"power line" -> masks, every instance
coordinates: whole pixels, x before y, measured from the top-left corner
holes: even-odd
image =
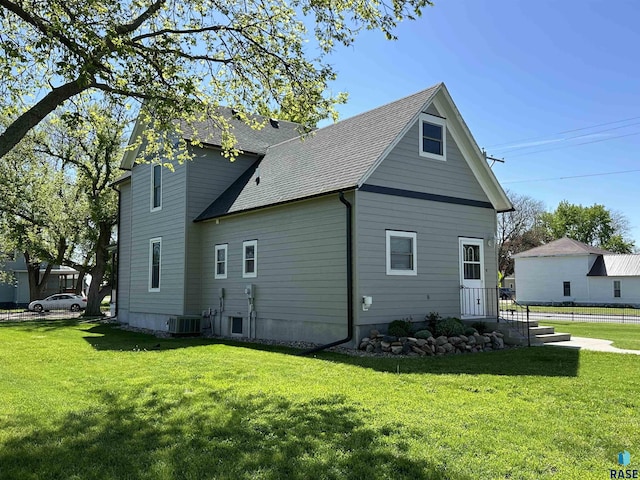
[[[569,133],[610,125],[629,121],[634,120],[640,119],[640,115],[635,117],[633,117],[621,120],[614,121],[573,129],[568,130],[542,136],[539,135],[537,136],[525,138],[524,139],[501,143],[488,146],[487,148],[494,148],[506,145],[510,145],[526,141],[537,140],[564,134]]]
[[[640,122],[637,122],[629,124],[610,128],[568,137],[556,139],[551,139],[546,142],[548,143],[555,143],[582,138],[586,137],[593,136],[606,132],[627,128],[633,126],[640,125]],[[511,148],[507,147],[497,150],[509,150],[510,153],[517,150],[521,150],[541,145],[524,145],[518,146]],[[619,138],[617,137],[608,137],[611,138]],[[539,143],[545,143],[544,141]],[[564,147],[558,147],[563,149]]]
[[[636,135],[640,135],[640,131],[627,134],[610,137],[602,139],[594,140],[586,142],[577,143],[570,145],[560,146],[553,148],[539,150],[531,152],[527,152],[518,154],[510,157],[520,157],[530,155],[562,149],[572,147],[607,141]]]
[[[612,175],[640,172],[640,169],[635,169],[631,170],[621,171],[605,172],[601,173],[587,174],[571,176],[557,177],[553,178],[535,179],[521,180],[501,182],[503,184],[525,183],[551,181],[572,179],[579,178],[592,177]]]

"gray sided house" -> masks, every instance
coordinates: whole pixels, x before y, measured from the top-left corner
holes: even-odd
[[[10,255],[6,255],[0,266],[4,271],[11,274],[9,279],[5,282],[0,281],[0,308],[6,308],[23,307],[28,305],[30,301],[29,281],[27,271],[27,267],[23,255],[19,254],[14,254]],[[67,291],[73,291],[78,275],[78,271],[70,267],[56,265],[52,269],[47,280],[42,297],[46,297],[50,295]],[[41,279],[46,267],[43,264],[41,268]]]
[[[173,316],[204,316],[203,326],[221,335],[324,343],[350,337],[353,343],[374,328],[401,318],[423,319],[430,311],[445,316],[488,316],[481,299],[467,302],[463,291],[497,287],[497,264],[495,247],[496,213],[513,208],[482,155],[443,83],[423,91],[316,131],[301,141],[294,123],[270,120],[262,130],[252,130],[231,118],[242,154],[233,163],[224,158],[215,142],[192,149],[196,159],[169,170],[136,161],[135,150],[123,158],[122,167],[131,171],[117,183],[120,193],[118,319],[134,326],[166,331]]]

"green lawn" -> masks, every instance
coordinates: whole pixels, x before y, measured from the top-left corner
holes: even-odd
[[[619,348],[628,349],[640,350],[640,324],[593,323],[589,322],[553,321],[544,320],[539,324],[546,326],[553,326],[557,332],[570,333],[575,336],[605,339],[614,341],[612,345]]]
[[[640,467],[640,357],[544,347],[447,357],[390,359],[350,357],[324,353],[313,358],[299,357],[289,350],[195,339],[160,339],[99,324],[59,321],[0,325],[0,479],[419,479],[541,479],[611,478],[608,470],[617,468],[616,454],[624,448],[631,453],[631,469]]]

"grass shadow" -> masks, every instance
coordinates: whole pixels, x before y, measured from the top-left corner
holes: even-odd
[[[0,418],[0,428],[13,433],[0,448],[0,478],[162,479],[167,478],[264,479],[352,479],[375,478],[412,479],[421,478],[466,480],[470,477],[444,464],[437,465],[412,457],[407,443],[394,428],[370,426],[365,415],[338,395],[295,403],[288,399],[264,395],[240,396],[234,391],[211,391],[192,396],[147,389],[125,399],[113,392],[97,391],[103,409],[74,412],[46,427],[20,429],[20,419]]]
[[[518,376],[574,377],[578,375],[580,360],[580,353],[578,349],[561,348],[531,347],[533,348],[519,348],[483,353],[421,358],[417,357],[393,357],[355,356],[331,352],[319,352],[311,358],[351,365],[383,372],[421,374],[484,374]],[[142,350],[170,350],[197,346],[221,344],[241,348],[293,355],[298,355],[302,350],[288,347],[210,338],[159,338],[148,334],[123,330],[111,324],[97,324],[87,330],[85,340],[98,350],[115,350],[119,351]]]
[[[357,366],[382,372],[421,374],[467,374],[478,375],[482,374],[510,376],[576,377],[579,373],[580,361],[580,350],[571,348],[522,347],[498,351],[424,358],[412,357],[383,358],[377,357],[363,357],[344,355],[328,352],[321,353],[318,357],[327,360]]]
[[[142,350],[152,351],[165,350],[171,350],[201,346],[221,344],[258,350],[288,354],[297,354],[299,350],[283,346],[275,346],[244,342],[235,342],[231,340],[202,337],[158,337],[152,334],[121,329],[117,324],[99,323],[86,330],[87,335],[83,338],[97,350],[110,350],[119,351]]]

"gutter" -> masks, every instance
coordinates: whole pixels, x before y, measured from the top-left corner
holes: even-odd
[[[339,200],[346,206],[346,219],[347,275],[347,335],[344,339],[316,347],[299,353],[298,355],[303,356],[318,352],[328,348],[340,345],[351,341],[353,337],[353,328],[354,324],[353,307],[354,290],[353,273],[353,246],[352,223],[352,211],[353,207],[351,203],[344,197],[344,193],[340,190],[339,195]]]

